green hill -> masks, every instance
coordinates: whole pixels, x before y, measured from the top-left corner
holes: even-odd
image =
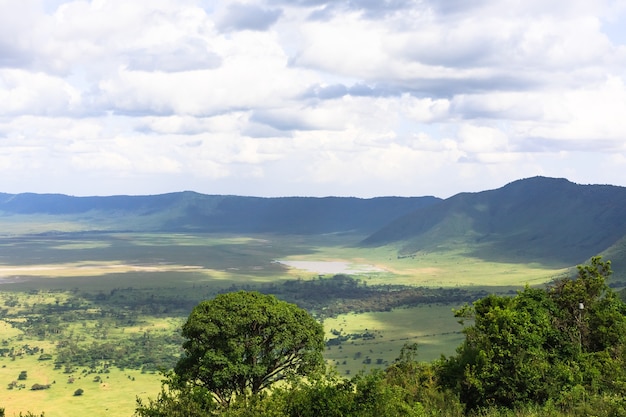
[[[199,194],[194,192],[182,192],[158,195],[144,196],[76,197],[57,194],[0,194],[0,222],[39,224],[38,232],[87,230],[120,231],[178,231],[244,233],[260,233],[264,232],[302,234],[314,234],[344,232],[371,233],[393,219],[419,208],[440,201],[434,197],[384,197],[368,199],[337,197],[316,198],[304,197],[266,198]]]
[[[343,197],[310,198],[306,197],[263,198],[222,195],[206,195],[188,191],[169,194],[138,196],[78,197],[56,194],[0,194],[0,225],[6,235],[19,226],[27,225],[30,233],[81,231],[190,232],[309,234],[343,233],[350,232],[370,236],[360,243],[364,246],[382,246],[390,244],[400,249],[400,255],[410,255],[423,251],[439,251],[453,248],[462,249],[465,254],[487,260],[501,262],[539,263],[559,268],[578,264],[602,252],[617,265],[626,266],[626,188],[607,185],[579,185],[564,179],[535,177],[513,182],[499,189],[473,193],[462,193],[444,200],[433,197],[385,197],[366,199]]]
[[[475,193],[462,193],[428,206],[417,209],[411,213],[393,221],[364,240],[362,245],[379,246],[393,243],[400,246],[402,253],[409,254],[424,250],[431,250],[452,245],[466,245],[470,255],[494,261],[515,261],[548,263],[553,265],[568,266],[583,262],[591,256],[607,251],[618,257],[622,257],[620,247],[611,248],[626,236],[626,188],[606,185],[577,185],[565,179],[535,177],[513,182],[499,189]]]

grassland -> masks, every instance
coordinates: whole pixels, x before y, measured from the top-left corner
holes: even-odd
[[[307,254],[299,254],[286,258],[291,260],[340,261],[348,262],[351,268],[358,269],[367,266],[372,266],[380,270],[379,272],[367,272],[363,274],[370,283],[376,285],[384,285],[389,283],[418,286],[443,287],[457,286],[468,287],[505,287],[531,285],[539,285],[567,272],[565,268],[554,269],[537,263],[501,263],[485,260],[467,255],[472,252],[466,244],[460,244],[443,248],[439,251],[418,252],[410,256],[398,257],[398,247],[386,246],[375,248],[362,248],[344,245],[318,247],[315,251]],[[311,277],[316,271],[308,271]]]
[[[21,370],[26,370],[28,375],[27,379],[19,382],[25,385],[24,389],[15,388],[8,390],[6,384],[0,388],[3,392],[0,397],[7,416],[12,416],[28,410],[38,413],[44,411],[46,416],[59,417],[73,417],[82,415],[99,416],[131,416],[135,405],[135,398],[155,394],[159,390],[160,380],[157,375],[136,370],[120,370],[114,367],[106,373],[90,373],[88,369],[80,368],[66,375],[62,370],[55,370],[49,363],[40,361],[35,357],[25,356],[12,362],[9,358],[0,358],[0,378],[3,382],[16,380]],[[49,389],[33,391],[29,388],[35,384],[51,384]],[[85,392],[80,396],[73,395],[79,388]]]
[[[132,415],[136,395],[153,397],[158,393],[160,377],[151,366],[120,369],[107,358],[84,365],[54,369],[63,344],[69,340],[78,347],[122,345],[129,340],[147,343],[145,349],[160,350],[175,349],[160,344],[168,335],[177,333],[180,325],[194,304],[221,291],[300,280],[320,279],[320,271],[289,268],[276,260],[346,263],[353,276],[370,286],[385,285],[405,285],[438,288],[466,288],[496,292],[512,291],[526,285],[541,284],[564,272],[540,265],[508,264],[489,262],[468,256],[469,248],[461,244],[436,251],[399,258],[395,247],[359,248],[355,244],[362,237],[350,235],[298,236],[267,235],[243,236],[203,234],[121,233],[24,234],[14,224],[10,233],[0,239],[0,330],[3,347],[19,349],[26,345],[39,347],[56,358],[49,361],[38,361],[39,354],[0,357],[0,407],[5,407],[9,416],[24,411],[45,412],[48,417],[86,415],[94,417]],[[451,354],[462,339],[459,326],[451,311],[456,305],[438,303],[395,309],[385,312],[354,312],[324,319],[329,339],[340,335],[347,338],[342,343],[328,347],[326,358],[344,375],[373,367],[384,367],[396,358],[403,343],[418,342],[420,359],[431,360],[442,354]],[[16,379],[22,370],[29,372],[24,389],[6,389]],[[51,385],[47,390],[30,391],[34,383]],[[72,395],[78,387],[84,390],[82,397]],[[44,319],[58,316],[60,321],[49,322]]]
[[[337,346],[328,346],[325,356],[341,375],[353,375],[358,371],[389,365],[396,359],[403,345],[417,342],[419,349],[419,360],[430,361],[439,358],[442,354],[451,355],[463,339],[462,328],[454,317],[451,305],[430,305],[395,309],[389,312],[373,312],[358,314],[353,313],[341,315],[335,318],[325,319],[324,323],[327,339],[337,338],[337,332],[342,336],[347,336],[348,340]]]

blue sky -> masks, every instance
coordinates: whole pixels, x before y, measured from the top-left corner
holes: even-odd
[[[575,182],[626,185],[626,0],[475,0],[353,0],[347,1],[283,0],[217,1],[185,0],[125,1],[0,0],[0,191],[65,193],[76,195],[150,194],[189,190],[205,193],[268,196],[339,196],[430,195],[445,197],[461,192],[497,188],[513,180],[539,175],[567,178]]]

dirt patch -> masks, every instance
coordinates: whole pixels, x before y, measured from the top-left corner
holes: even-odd
[[[90,262],[85,263],[49,265],[11,266],[0,267],[0,279],[4,279],[10,282],[24,276],[72,276],[77,275],[78,270],[80,275],[91,276],[102,275],[112,273],[137,272],[180,272],[194,270],[203,270],[203,266],[187,265],[159,264],[136,264],[114,263],[98,263]]]

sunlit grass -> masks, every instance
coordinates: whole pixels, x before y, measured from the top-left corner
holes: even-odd
[[[440,287],[466,287],[491,291],[508,291],[546,282],[565,271],[538,264],[497,263],[469,256],[469,248],[461,244],[432,252],[418,252],[412,257],[398,257],[398,247],[361,248],[356,245],[363,237],[344,235],[305,236],[261,235],[247,236],[182,233],[173,234],[159,233],[103,233],[54,236],[6,236],[1,238],[0,293],[2,300],[15,296],[20,306],[5,307],[10,315],[26,306],[63,304],[76,293],[108,294],[115,289],[133,289],[132,296],[160,295],[196,300],[212,297],[218,291],[296,279],[318,279],[319,271],[289,268],[274,261],[281,260],[345,263],[351,274],[371,286],[382,284]],[[367,331],[376,335],[372,340],[355,339],[327,349],[324,356],[344,375],[353,375],[361,369],[387,366],[396,358],[405,343],[419,343],[418,359],[428,361],[453,353],[462,340],[461,327],[452,314],[453,305],[427,305],[384,312],[341,315],[323,322],[329,339],[333,328],[345,334],[361,334]],[[28,390],[6,392],[0,406],[7,408],[7,415],[17,415],[21,411],[45,412],[50,416],[89,415],[93,417],[113,415],[132,415],[136,395],[155,397],[159,388],[159,376],[133,371],[110,370],[104,385],[82,377],[79,384],[67,384],[67,377],[49,362],[41,363],[31,356],[19,359],[0,358],[0,383],[10,383],[23,368],[29,371],[28,389],[34,383],[55,382],[50,390],[34,392]],[[122,340],[126,337],[147,332],[157,333],[178,332],[186,315],[173,317],[141,317],[134,323],[123,327],[106,322],[109,340]],[[93,329],[103,321],[85,320],[71,323],[67,330],[87,343],[95,342]],[[1,337],[15,339],[21,336],[19,331],[0,320]],[[54,346],[38,340],[23,340],[19,343],[39,344],[54,352]],[[78,387],[86,390],[83,396],[74,398],[73,393]]]
[[[505,263],[487,261],[467,255],[466,248],[447,249],[440,252],[421,252],[409,257],[399,257],[397,248],[390,246],[375,248],[364,248],[338,245],[328,247],[320,246],[312,253],[289,256],[288,260],[341,262],[346,262],[354,269],[363,269],[368,266],[377,268],[381,272],[369,271],[358,274],[367,278],[367,282],[373,285],[380,284],[394,284],[437,287],[475,287],[536,285],[551,281],[555,277],[565,273],[567,269],[556,269],[537,264]],[[294,274],[315,276],[317,271],[306,271],[299,270]]]
[[[44,410],[46,416],[61,417],[89,416],[94,417],[117,416],[131,416],[134,412],[136,397],[155,397],[159,390],[161,377],[157,374],[145,373],[135,370],[120,370],[112,367],[107,374],[82,374],[83,368],[78,368],[70,374],[64,374],[63,369],[55,370],[49,361],[38,361],[38,355],[25,355],[13,361],[8,358],[0,358],[0,380],[4,385],[0,388],[3,392],[1,405],[9,417],[30,411],[38,414]],[[26,385],[25,389],[7,389],[8,383],[16,379],[22,370],[27,370],[28,378],[24,381],[17,381]],[[51,384],[49,389],[38,391],[30,391],[31,385],[36,384]],[[74,396],[74,392],[79,388],[84,390],[83,396]],[[24,340],[32,346],[41,346],[41,342]],[[102,382],[93,382],[96,375],[102,377]],[[70,378],[75,378],[73,383],[69,383]]]
[[[336,365],[340,373],[345,375],[347,370],[352,374],[364,368],[381,367],[377,362],[382,359],[383,364],[389,365],[397,357],[404,344],[418,343],[418,360],[429,361],[439,358],[441,354],[450,355],[454,353],[456,347],[461,343],[463,336],[460,332],[462,328],[453,314],[451,305],[428,305],[418,307],[394,309],[390,312],[373,312],[357,314],[353,313],[340,315],[338,317],[324,320],[324,326],[328,340],[335,337],[330,331],[335,330],[345,335],[371,333],[375,335],[375,339],[354,339],[342,343],[341,347],[333,346],[326,350],[325,356],[332,364]],[[367,357],[371,359],[371,365],[363,364]]]

